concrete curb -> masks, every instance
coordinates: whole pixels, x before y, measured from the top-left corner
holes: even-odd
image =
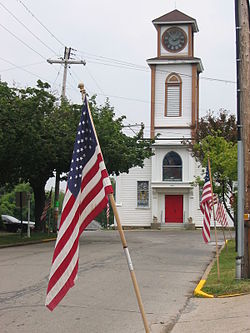
[[[208,294],[204,292],[201,290],[206,282],[207,281],[203,279],[202,278],[196,287],[194,291],[194,295],[197,296],[203,297],[206,298],[214,298],[214,295],[210,294]]]
[[[196,296],[206,298],[225,298],[241,296],[248,294],[250,293],[241,293],[231,294],[221,295],[217,296],[203,292],[202,289],[204,286],[206,282],[207,277],[210,272],[213,265],[216,260],[216,253],[215,256],[210,263],[206,269],[200,281],[194,290],[193,294]],[[221,247],[219,251],[219,255],[225,246],[228,242],[228,240],[226,240],[226,244],[224,243]]]

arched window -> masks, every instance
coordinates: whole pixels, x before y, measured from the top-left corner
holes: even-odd
[[[172,151],[168,153],[167,153],[163,160],[163,181],[182,181],[182,162],[181,158],[176,152]]]
[[[167,78],[165,82],[165,116],[170,117],[177,117],[181,116],[182,104],[182,83],[181,78],[178,74],[174,73],[171,73]]]

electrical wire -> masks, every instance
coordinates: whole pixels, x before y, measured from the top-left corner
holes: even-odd
[[[56,77],[54,81],[52,86],[54,86],[60,74],[61,70],[63,66],[61,65],[58,72]]]
[[[31,12],[31,11],[21,0],[17,0],[26,10],[44,29],[58,42],[61,46],[65,47],[65,46],[51,31],[37,18],[33,12]]]
[[[4,5],[0,2],[0,5],[13,17],[14,17],[15,20],[20,24],[34,37],[48,49],[51,51],[55,54],[58,52],[56,52],[50,47],[46,44],[37,36],[21,21]]]
[[[88,61],[90,62],[104,65],[114,67],[125,68],[148,72],[150,72],[150,70],[148,67],[120,60],[117,59],[100,56],[85,52],[81,51],[77,51],[84,54],[89,54],[90,58],[91,59],[91,57],[95,59],[96,60],[90,60]],[[217,78],[202,76],[201,74],[200,79],[205,80],[221,82],[225,83],[236,84],[236,82],[231,80],[228,80]],[[192,77],[192,75],[187,74],[179,72],[176,72],[179,74],[183,76]],[[158,70],[158,72],[167,73],[171,73],[171,71],[163,70]],[[104,59],[107,62],[103,62]],[[113,64],[114,61],[117,64]],[[99,61],[94,61],[97,60]]]
[[[16,65],[6,69],[0,70],[0,72],[5,72],[10,71],[16,68],[20,68],[19,69],[32,66],[43,64],[45,64],[45,63],[43,60],[42,62],[38,62],[30,64],[20,66],[16,66]],[[3,61],[5,61],[4,59]]]
[[[102,89],[98,83],[97,80],[95,80],[94,76],[93,76],[87,67],[86,66],[86,70],[87,72],[94,82],[99,90],[100,92],[101,90],[102,95],[105,95],[104,91]]]
[[[0,26],[8,32],[15,38],[31,50],[37,54],[41,57],[46,60],[46,58],[40,53],[34,49],[21,39],[13,33],[10,30],[0,23]]]
[[[33,76],[40,78],[45,81],[51,84],[52,83],[48,80],[44,78],[43,78],[39,75],[32,72],[23,68],[23,66],[20,66],[13,63],[5,59],[0,56],[0,59],[5,62],[15,67],[16,68],[17,68]]]

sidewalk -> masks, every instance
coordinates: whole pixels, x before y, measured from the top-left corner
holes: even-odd
[[[189,299],[185,307],[181,312],[174,324],[171,333],[203,333],[224,332],[231,333],[250,332],[250,294],[240,296],[220,298],[201,298],[193,297]],[[215,260],[215,257],[214,259],[207,268],[203,276],[205,281]]]
[[[241,296],[226,298],[215,298],[211,299],[207,298],[190,298],[185,308],[171,331],[171,333],[203,333],[224,332],[231,333],[250,332],[250,295]]]

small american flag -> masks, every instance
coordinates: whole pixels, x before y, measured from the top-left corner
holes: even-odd
[[[54,252],[49,280],[45,305],[52,311],[62,299],[71,287],[73,287],[77,276],[79,256],[79,238],[81,234],[90,222],[106,207],[108,200],[108,194],[113,193],[112,187],[103,159],[90,114],[88,103],[85,97],[76,137],[68,178],[67,187],[64,199],[60,225]]]
[[[212,207],[218,204],[218,195],[215,193],[213,193],[213,200],[210,200],[210,206],[211,210],[214,208]]]
[[[52,190],[51,190],[49,195],[45,202],[45,204],[40,220],[41,222],[45,220],[47,215],[47,213],[48,211],[51,206]]]
[[[219,200],[216,212],[216,218],[217,222],[221,224],[223,227],[227,227],[228,225],[228,223],[224,207],[223,203],[220,201]]]
[[[211,182],[210,180],[208,167],[206,168],[205,183],[203,189],[201,202],[200,204],[200,208],[203,215],[203,227],[202,232],[203,238],[206,243],[210,241],[210,224],[212,207],[211,203],[212,199],[212,193]]]

